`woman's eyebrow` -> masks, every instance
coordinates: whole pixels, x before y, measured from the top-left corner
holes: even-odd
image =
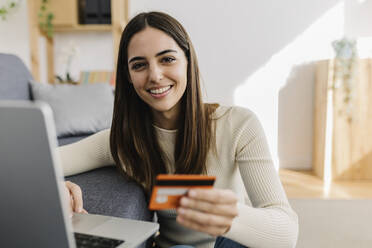
[[[146,58],[144,57],[137,56],[132,58],[131,58],[128,63],[128,64],[135,61],[139,60],[143,60]]]
[[[164,50],[156,54],[156,58],[158,56],[160,56],[167,53],[172,52],[178,53],[177,52],[176,50],[168,49],[166,50]]]
[[[165,49],[167,50],[164,50],[160,52],[155,55],[157,57],[167,53],[173,52],[176,53],[178,52],[175,50],[169,49]],[[145,58],[146,57],[137,56],[132,58],[131,58],[128,63],[128,64],[135,61],[140,60],[144,60]]]

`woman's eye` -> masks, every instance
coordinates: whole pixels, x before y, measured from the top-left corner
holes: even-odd
[[[131,70],[138,70],[145,66],[145,63],[137,63],[133,64],[131,68],[133,69]]]
[[[175,61],[175,59],[171,57],[164,57],[163,59],[162,57],[162,62],[169,63],[173,63],[171,62]]]

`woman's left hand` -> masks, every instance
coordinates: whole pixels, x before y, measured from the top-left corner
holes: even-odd
[[[183,196],[180,201],[180,205],[177,210],[178,215],[177,218],[177,222],[189,228],[209,234],[213,236],[219,236],[225,234],[230,229],[233,220],[238,214],[237,204],[238,200],[234,192],[230,190],[214,189],[191,189],[186,196]]]

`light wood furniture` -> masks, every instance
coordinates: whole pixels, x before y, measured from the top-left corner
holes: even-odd
[[[28,14],[29,34],[30,52],[31,68],[31,72],[35,80],[40,81],[40,71],[39,69],[40,65],[39,50],[39,38],[41,35],[40,30],[38,26],[37,12],[35,11],[37,8],[36,3],[38,3],[34,0],[28,0],[27,5],[28,3]]]
[[[372,199],[372,180],[345,180],[332,182],[328,185],[325,181],[321,179],[311,171],[300,171],[281,169],[279,171],[280,178],[287,195],[291,199],[361,199]]]
[[[113,37],[114,57],[114,68],[116,68],[116,61],[120,42],[121,34],[128,21],[128,0],[111,0],[111,15],[112,25],[89,25],[91,24],[82,25],[78,23],[78,0],[64,0],[66,1],[51,0],[48,6],[48,10],[54,14],[53,24],[54,26],[54,32],[88,32],[92,31],[99,32],[111,32]],[[45,36],[40,30],[38,26],[38,16],[41,0],[28,0],[28,6],[30,38],[31,64],[31,70],[34,78],[38,81],[40,80],[40,70],[39,41],[40,37],[46,37],[46,44],[48,82],[52,83],[55,81],[54,76],[54,56],[53,52],[54,48],[53,43],[53,39]]]
[[[78,25],[78,1],[74,0],[67,0],[61,1],[51,0],[49,4],[48,5],[48,9],[50,12],[54,14],[53,24],[58,30],[58,27],[68,27],[72,28],[77,25]],[[38,1],[38,8],[40,5],[40,1]]]
[[[318,62],[316,68],[315,101],[314,128],[313,166],[315,174],[321,178],[324,178],[326,151],[326,136],[331,134],[329,160],[330,161],[332,180],[359,180],[372,179],[372,59],[358,59],[355,76],[353,84],[353,93],[351,102],[352,110],[351,121],[345,114],[345,104],[344,100],[345,94],[341,89],[332,89],[335,80],[334,71],[334,64],[332,60],[322,61]],[[333,133],[327,133],[326,123],[331,119],[329,131]],[[331,110],[327,112],[327,104],[329,100],[328,107]]]

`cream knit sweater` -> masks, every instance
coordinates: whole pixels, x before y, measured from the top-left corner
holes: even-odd
[[[298,222],[296,213],[291,209],[276,171],[273,165],[263,130],[256,116],[249,110],[237,107],[225,107],[219,106],[214,114],[216,121],[216,141],[217,155],[211,151],[207,158],[207,174],[216,176],[215,188],[233,189],[239,199],[238,208],[240,214],[234,219],[231,229],[224,236],[251,248],[258,247],[295,247],[298,233]],[[109,140],[110,130],[105,130],[76,143],[58,148],[61,156],[64,172],[66,176],[114,164],[110,151]],[[193,231],[180,225],[175,221],[176,211],[157,211],[160,228],[160,233],[157,242],[160,247],[167,247],[177,244],[188,244],[201,248],[214,247],[215,238],[203,233]],[[177,130],[165,130],[155,126],[161,147],[167,156],[167,166],[170,172],[174,171],[174,148]]]

